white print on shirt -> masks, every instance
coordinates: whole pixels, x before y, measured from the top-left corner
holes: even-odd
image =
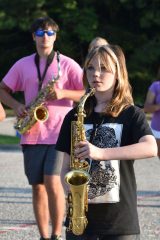
[[[118,202],[120,201],[119,196],[120,184],[119,161],[119,160],[97,161],[90,159],[90,172],[89,191],[88,193],[89,203],[113,203]],[[111,148],[120,146],[122,134],[123,125],[122,124],[112,123],[107,123],[98,127],[96,134],[93,139],[92,143],[96,146],[102,148]],[[93,125],[91,124],[85,124],[86,137],[88,141],[89,139],[90,141],[90,137],[93,130]]]

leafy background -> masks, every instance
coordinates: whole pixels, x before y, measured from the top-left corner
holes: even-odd
[[[160,26],[160,0],[151,1],[147,0],[72,0],[11,0],[0,1],[0,63],[1,69],[0,74],[1,80],[14,62],[23,56],[31,54],[35,49],[29,29],[32,22],[37,17],[48,15],[56,21],[60,27],[60,31],[56,43],[55,48],[61,52],[73,58],[82,66],[86,55],[89,43],[94,37],[99,36],[106,38],[111,43],[120,45],[125,52],[130,81],[133,88],[133,93],[136,103],[143,104],[149,84],[155,79],[159,65],[160,49],[160,36],[159,32]]]

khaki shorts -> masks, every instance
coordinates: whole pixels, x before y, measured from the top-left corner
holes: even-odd
[[[63,154],[58,154],[57,158],[57,153],[55,149],[55,145],[46,145],[40,144],[38,145],[22,145],[22,149],[24,158],[24,165],[25,173],[28,179],[29,184],[33,185],[34,184],[39,184],[43,183],[44,174],[45,175],[60,175],[61,171],[62,164],[63,158]]]

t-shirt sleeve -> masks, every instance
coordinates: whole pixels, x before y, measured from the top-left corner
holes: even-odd
[[[153,135],[150,127],[145,114],[140,108],[136,107],[135,106],[135,111],[133,115],[132,122],[131,120],[131,125],[133,141],[134,143],[139,142],[139,140],[140,138],[145,136],[146,135]]]
[[[157,89],[159,89],[158,86],[158,82],[156,81],[154,82],[150,85],[149,89],[152,93],[156,94]]]
[[[72,87],[74,87],[72,88],[76,90],[80,90],[84,89],[83,84],[82,77],[83,79],[83,71],[79,64],[77,63],[73,60],[72,59],[70,63],[69,74],[68,72],[69,76],[68,76]]]
[[[5,76],[2,80],[13,92],[18,91],[23,91],[23,84],[20,69],[21,71],[21,65],[19,60],[18,62],[17,62],[13,65]]]
[[[71,140],[71,124],[72,120],[73,110],[71,110],[65,117],[62,124],[58,139],[56,145],[56,150],[68,153],[70,156]]]

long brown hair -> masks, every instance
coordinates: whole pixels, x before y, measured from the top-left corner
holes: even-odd
[[[114,117],[118,116],[121,112],[123,110],[129,106],[133,104],[132,89],[128,79],[128,73],[127,71],[125,57],[122,50],[119,46],[115,45],[111,45],[109,44],[107,45],[98,47],[90,51],[87,56],[85,61],[84,68],[83,82],[86,89],[90,87],[86,76],[86,70],[88,66],[89,63],[93,57],[99,57],[99,58],[101,62],[106,68],[107,69],[112,71],[112,65],[116,66],[116,76],[117,80],[112,98],[110,102],[106,107],[104,111],[105,114],[110,115]],[[92,112],[96,103],[96,101],[95,97],[90,97],[86,103],[86,110],[88,114]]]

